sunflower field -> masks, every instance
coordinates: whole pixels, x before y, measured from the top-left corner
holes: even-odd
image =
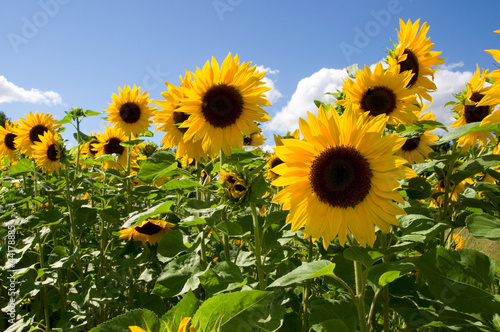
[[[437,121],[432,109],[433,75],[444,62],[429,39],[427,23],[399,21],[398,39],[383,62],[373,67],[351,65],[341,90],[331,92],[336,102],[310,101],[318,107],[284,136],[274,135],[274,153],[261,150],[264,139],[260,125],[269,120],[264,73],[230,53],[220,64],[215,58],[181,76],[178,86],[166,81],[161,100],[150,100],[148,93],[135,85],[120,87],[103,113],[74,107],[61,120],[48,113],[31,112],[0,126],[0,227],[1,331],[89,331],[93,332],[258,331],[500,331],[500,107],[500,71],[478,68],[461,93],[449,96],[456,120],[449,128]],[[104,132],[81,133],[80,125],[100,115],[108,121]],[[61,133],[67,129],[74,131],[74,143],[63,139]],[[500,63],[500,50],[486,50]],[[162,135],[161,147],[150,140],[154,135]]]

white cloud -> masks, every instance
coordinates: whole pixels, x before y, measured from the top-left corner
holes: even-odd
[[[265,129],[281,134],[298,128],[298,121],[299,117],[307,119],[307,111],[317,114],[317,108],[314,103],[315,99],[326,102],[330,102],[334,101],[334,97],[330,95],[325,95],[325,92],[335,92],[343,86],[343,79],[347,77],[347,73],[345,69],[322,68],[322,69],[308,77],[302,79],[298,84],[294,93],[286,105],[274,116],[272,120],[263,125]],[[434,98],[431,108],[439,121],[448,126],[454,121],[451,111],[451,107],[443,107],[447,102],[455,99],[453,95],[460,92],[473,75],[471,71],[453,71],[452,69],[463,66],[463,62],[443,66],[436,72],[434,80],[438,90],[430,95]],[[373,63],[370,67],[373,70],[375,66]]]
[[[456,101],[454,94],[460,93],[465,87],[465,84],[470,80],[473,75],[473,73],[469,71],[452,71],[451,69],[464,66],[462,61],[461,63],[451,64],[440,68],[435,74],[434,81],[437,87],[437,90],[431,94],[433,102],[430,108],[436,116],[437,120],[447,126],[451,124],[456,120],[453,118],[452,107],[450,106],[443,106],[450,101]]]
[[[307,118],[307,111],[317,114],[317,108],[314,102],[315,99],[325,102],[332,102],[335,98],[330,95],[325,95],[326,92],[334,92],[342,87],[343,79],[347,77],[347,72],[343,69],[338,69],[322,68],[317,72],[308,77],[302,79],[298,84],[296,90],[287,104],[274,116],[272,120],[264,124],[264,128],[280,133],[284,133],[295,130],[298,126],[298,117]]]
[[[258,72],[266,72],[266,76],[263,79],[267,86],[271,88],[271,90],[267,91],[265,94],[270,102],[272,103],[276,101],[280,98],[282,97],[282,95],[280,91],[276,88],[275,84],[276,80],[273,80],[268,77],[279,74],[279,70],[273,70],[267,67],[265,67],[261,65],[257,66],[257,68]]]
[[[55,105],[62,104],[61,96],[57,93],[53,91],[41,91],[37,89],[25,90],[24,88],[16,86],[14,83],[8,81],[4,76],[0,75],[0,103],[23,102],[37,104]]]

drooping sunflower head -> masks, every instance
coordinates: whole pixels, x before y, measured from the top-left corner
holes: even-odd
[[[344,244],[349,231],[362,246],[372,246],[375,240],[375,232],[374,225],[384,232],[390,232],[390,225],[398,225],[396,216],[405,212],[395,204],[404,202],[401,196],[396,189],[400,187],[398,180],[415,176],[414,171],[402,165],[407,161],[393,154],[406,142],[395,134],[382,136],[385,126],[385,120],[382,115],[368,120],[365,116],[359,118],[349,106],[340,117],[336,111],[328,113],[320,106],[317,117],[309,113],[309,121],[300,118],[300,128],[305,140],[287,139],[282,140],[283,145],[275,148],[276,155],[284,162],[272,170],[281,176],[272,182],[272,186],[285,187],[272,200],[283,204],[283,208],[290,211],[287,217],[287,223],[292,223],[292,232],[304,226],[304,238],[311,236],[314,241],[322,236],[325,249],[338,234],[340,245]]]
[[[119,95],[113,94],[112,97],[113,103],[109,104],[109,109],[105,110],[108,114],[108,121],[113,124],[127,136],[133,135],[137,136],[144,133],[149,128],[150,122],[150,118],[156,108],[147,106],[153,101],[147,98],[150,96],[145,92],[141,93],[141,87],[137,88],[134,84],[132,90],[129,86],[125,86],[123,90],[119,87]]]
[[[115,126],[111,127],[105,126],[105,132],[98,133],[97,136],[98,143],[94,143],[93,148],[98,152],[94,155],[97,157],[105,155],[116,155],[116,161],[103,161],[101,166],[105,169],[112,168],[110,169],[122,170],[127,167],[127,162],[128,148],[120,144],[128,139],[121,130]],[[137,165],[136,160],[139,153],[137,147],[131,149],[131,166],[136,167]]]
[[[0,158],[7,157],[11,163],[17,161],[19,157],[15,142],[16,134],[17,122],[10,123],[6,119],[4,126],[0,126]]]
[[[436,85],[428,77],[433,77],[438,68],[432,69],[431,67],[444,63],[443,58],[437,58],[442,52],[431,51],[434,45],[430,42],[430,38],[426,37],[429,28],[425,21],[420,29],[420,19],[412,23],[410,19],[406,24],[400,18],[400,30],[398,34],[399,43],[389,55],[388,61],[391,66],[399,67],[400,72],[409,72],[413,74],[406,86],[416,88],[416,93],[428,100],[433,101],[428,93],[437,90]]]
[[[97,139],[97,135],[91,132],[89,133],[90,140],[82,145],[81,150],[81,154],[84,159],[87,158],[93,158],[97,156],[98,151],[95,146],[95,145],[99,143],[99,140]]]
[[[146,219],[146,220],[135,226],[121,230],[120,231],[119,239],[126,238],[132,239],[135,241],[141,241],[143,245],[147,242],[152,245],[154,245],[160,241],[163,235],[172,229],[176,225],[163,220],[153,219]]]
[[[467,84],[465,89],[461,94],[457,95],[459,102],[454,108],[459,117],[450,127],[458,127],[470,123],[477,122],[481,122],[492,113],[498,104],[494,103],[490,104],[480,104],[491,86],[485,87],[486,78],[488,74],[488,69],[482,71],[478,65],[477,68],[473,76]],[[485,146],[488,142],[488,140],[495,141],[494,135],[487,131],[479,131],[460,137],[458,141],[459,146],[462,146],[464,150],[477,144],[480,146]]]
[[[357,74],[355,82],[348,78],[344,83],[343,89],[346,96],[346,100],[340,100],[335,102],[346,107],[351,107],[360,114],[367,112],[371,117],[375,117],[379,115],[384,115],[388,124],[412,124],[416,119],[415,112],[419,111],[416,101],[415,89],[405,88],[411,78],[412,74],[406,71],[400,73],[398,69],[393,67],[384,71],[381,63],[378,63],[373,71],[367,66]]]
[[[239,64],[238,54],[233,58],[230,52],[220,67],[214,57],[211,63],[207,61],[202,70],[198,68],[189,87],[181,86],[181,90],[186,97],[182,99],[178,112],[182,112],[191,115],[179,128],[188,128],[184,135],[184,141],[192,140],[201,141],[203,150],[210,155],[216,155],[222,149],[226,155],[230,155],[232,147],[240,149],[243,145],[243,136],[260,131],[256,123],[271,120],[262,107],[271,105],[264,94],[271,88],[264,86],[263,78],[265,73],[261,73],[256,70],[256,66],[250,67],[250,63]]]
[[[34,113],[30,112],[30,116],[26,115],[26,119],[21,118],[18,122],[18,126],[15,131],[16,136],[14,142],[16,148],[27,157],[31,159],[33,150],[32,147],[35,142],[41,142],[40,137],[47,131],[54,133],[60,126],[56,121],[51,114],[45,113]]]
[[[155,104],[162,108],[154,113],[153,121],[157,124],[155,131],[164,131],[165,134],[162,140],[163,148],[176,148],[176,159],[181,159],[185,157],[199,161],[202,159],[209,160],[208,155],[204,152],[200,141],[193,141],[193,139],[185,140],[184,135],[188,128],[181,127],[188,119],[190,115],[179,111],[181,100],[185,97],[180,88],[166,82],[168,88],[168,92],[162,92],[162,96],[166,99],[161,101],[155,101]],[[181,87],[189,87],[191,80],[191,74],[187,72],[183,81],[181,77]]]
[[[244,135],[243,144],[246,146],[254,146],[258,147],[264,144],[264,143],[266,139],[261,133],[262,132],[256,132],[258,133],[254,133],[249,136]]]
[[[232,201],[241,201],[244,197],[248,191],[248,185],[244,178],[238,174],[232,171],[228,172],[222,169],[221,168],[221,173],[220,178],[224,192],[226,197]]]
[[[60,141],[60,135],[56,132],[47,131],[43,135],[39,136],[40,140],[35,142],[32,146],[32,158],[34,158],[36,164],[40,167],[46,172],[50,173],[54,172],[58,173],[60,168],[63,166],[62,160],[64,157],[64,147]]]

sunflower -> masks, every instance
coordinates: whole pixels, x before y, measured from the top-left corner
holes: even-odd
[[[143,245],[147,242],[152,245],[153,245],[159,242],[164,234],[171,230],[175,226],[176,225],[162,220],[152,219],[146,219],[146,220],[137,225],[119,231],[120,233],[119,239],[126,238],[131,238],[136,241],[141,241]]]
[[[259,128],[256,123],[271,120],[262,107],[271,105],[264,94],[271,88],[264,86],[263,78],[265,73],[256,71],[256,66],[250,67],[250,63],[239,64],[238,54],[233,58],[230,52],[220,67],[214,57],[211,64],[207,61],[202,70],[198,68],[189,87],[181,87],[182,92],[187,96],[182,99],[178,112],[189,114],[189,118],[181,124],[179,128],[188,128],[184,135],[184,141],[192,140],[197,141],[201,140],[204,151],[211,155],[215,155],[222,150],[227,155],[231,155],[231,148],[241,148],[243,144],[243,134],[248,136],[252,133],[258,132]]]
[[[483,88],[488,74],[488,70],[483,70],[482,73],[478,65],[472,79],[467,83],[466,90],[456,97],[461,101],[454,108],[460,117],[449,127],[458,127],[470,123],[483,121],[487,116],[491,114],[494,108],[498,104],[493,104],[478,106],[478,104],[483,98],[489,87]],[[476,146],[477,143],[480,146],[485,146],[488,142],[488,140],[494,141],[495,139],[493,135],[487,131],[479,131],[460,137],[458,141],[458,145],[462,146],[464,150],[468,149],[471,146]]]
[[[478,107],[492,105],[496,105],[500,104],[500,69],[491,72],[487,77],[495,81],[490,88],[486,91],[484,91],[484,98],[481,99],[477,105]],[[481,125],[489,125],[496,124],[500,123],[500,111],[497,110],[488,115],[482,120]],[[490,53],[499,64],[500,62],[500,50],[486,50],[486,52]],[[500,30],[497,30],[496,33],[500,33]]]
[[[163,148],[176,148],[176,159],[180,159],[186,156],[194,159],[199,162],[202,158],[208,161],[209,159],[207,155],[203,150],[201,141],[184,140],[184,134],[188,129],[180,127],[191,115],[178,111],[181,101],[185,96],[178,87],[166,82],[168,88],[168,92],[162,92],[162,96],[166,99],[163,101],[154,101],[155,104],[163,109],[156,111],[153,120],[157,124],[155,131],[164,131],[166,132],[162,140]],[[183,81],[181,77],[181,87],[190,87],[191,78],[191,74],[187,72]]]
[[[454,248],[455,250],[462,249],[464,246],[464,241],[462,236],[458,234],[452,234],[452,239],[454,244]]]
[[[40,141],[36,141],[32,146],[32,155],[37,165],[41,167],[45,171],[50,173],[54,172],[58,173],[62,165],[61,161],[63,148],[59,142],[60,138],[57,132],[46,131],[43,135],[39,136]]]
[[[90,141],[87,142],[82,145],[81,150],[81,154],[85,160],[87,158],[93,158],[97,156],[98,151],[95,146],[95,145],[99,143],[99,140],[97,139],[97,135],[91,132],[89,133]]]
[[[403,204],[404,200],[396,189],[400,187],[398,180],[415,176],[414,172],[409,168],[404,166],[405,160],[393,154],[406,142],[396,134],[382,136],[386,123],[383,115],[371,119],[367,113],[358,118],[350,106],[340,117],[336,111],[328,113],[320,106],[317,118],[309,112],[309,122],[299,119],[300,128],[305,140],[283,139],[283,145],[275,148],[276,155],[285,162],[272,169],[281,176],[271,183],[275,186],[287,186],[274,197],[273,201],[283,204],[283,208],[290,211],[285,222],[292,224],[292,232],[305,225],[304,238],[310,237],[314,240],[322,236],[325,249],[338,234],[340,244],[344,245],[349,230],[362,247],[371,246],[375,243],[374,224],[385,233],[391,232],[391,225],[399,225],[396,216],[405,213],[395,202]]]
[[[14,140],[15,145],[26,157],[31,158],[33,150],[32,147],[35,142],[40,142],[40,136],[48,131],[55,132],[60,126],[52,116],[51,114],[41,113],[36,112],[34,115],[31,111],[29,116],[25,114],[26,119],[21,118],[18,122],[18,126],[15,131],[16,136]]]
[[[131,90],[129,86],[125,86],[123,90],[119,87],[119,96],[113,93],[112,97],[113,103],[109,104],[109,109],[105,110],[108,114],[108,121],[113,124],[127,136],[134,135],[139,135],[145,132],[149,128],[150,122],[150,118],[156,108],[147,106],[153,100],[149,100],[147,92],[141,93],[141,87],[137,88],[135,84]]]
[[[191,320],[191,317],[184,317],[181,322],[178,329],[178,332],[196,332],[193,326],[190,326],[188,330],[186,330],[190,320]],[[133,332],[146,332],[145,330],[138,326],[129,326],[130,331]]]
[[[428,132],[434,129],[429,129],[424,131],[421,135],[416,137],[408,138],[403,146],[397,151],[397,155],[407,160],[409,164],[423,163],[427,157],[429,153],[433,151],[430,146],[435,144],[436,141],[439,140],[439,136]],[[424,121],[429,120],[434,121],[436,120],[434,115],[431,111],[424,114],[420,115],[422,111],[418,112],[419,116],[420,114],[419,121]],[[428,107],[421,107],[422,110]]]
[[[14,143],[16,136],[15,132],[17,127],[17,122],[10,123],[6,119],[4,126],[0,126],[0,158],[7,157],[11,163],[16,162],[19,158],[16,147],[15,142]]]
[[[284,138],[291,138],[300,139],[300,131],[301,130],[297,129],[292,132],[287,132],[287,134],[283,137],[279,135],[274,134],[274,138],[275,144],[276,146],[283,145],[281,141]]]
[[[261,133],[261,131],[254,133],[249,136],[244,135],[243,144],[246,146],[253,146],[258,147],[264,144],[264,143],[266,139]]]
[[[388,60],[389,64],[395,67],[399,67],[400,72],[409,72],[414,74],[406,86],[417,88],[417,94],[432,102],[431,96],[427,93],[437,90],[436,85],[430,80],[428,76],[434,78],[434,73],[438,70],[429,68],[444,63],[443,58],[437,58],[442,52],[430,51],[434,46],[426,36],[429,29],[425,21],[419,31],[420,19],[412,23],[409,19],[406,25],[400,18],[400,31],[398,31],[398,36],[399,42],[394,51],[391,51]]]
[[[408,71],[400,73],[396,67],[392,67],[384,71],[381,62],[375,66],[373,73],[368,66],[358,72],[355,82],[348,78],[344,82],[343,89],[347,99],[335,101],[337,103],[347,107],[351,106],[360,114],[368,111],[370,116],[377,116],[384,113],[388,124],[394,124],[398,123],[411,124],[417,119],[414,113],[419,110],[416,100],[415,89],[406,87],[411,78],[412,74]]]
[[[105,132],[98,133],[97,136],[99,143],[92,143],[93,149],[97,151],[95,155],[96,157],[114,154],[118,155],[117,161],[103,161],[101,166],[105,169],[111,168],[109,169],[124,170],[127,166],[127,162],[128,148],[119,144],[128,140],[127,138],[121,130],[115,126],[113,127],[109,127],[105,124]],[[131,167],[137,167],[136,159],[139,154],[137,147],[133,147],[131,151]]]
[[[242,177],[237,174],[233,172],[228,172],[222,169],[221,168],[221,173],[220,178],[225,194],[230,200],[237,201],[241,201],[244,197],[248,191],[248,187],[246,181]]]
[[[271,170],[280,164],[284,163],[283,162],[276,154],[272,154],[268,160],[267,162],[268,172],[267,178],[271,180],[274,180],[278,178],[280,176]]]
[[[465,191],[465,183],[471,184],[475,183],[469,178],[468,178],[457,184],[451,180],[449,183],[449,191],[448,198],[454,201],[458,201],[458,196]],[[429,206],[437,206],[436,202],[440,205],[443,204],[445,197],[444,193],[445,193],[446,184],[444,179],[437,182],[433,190],[432,194],[440,194],[435,196],[431,202]]]

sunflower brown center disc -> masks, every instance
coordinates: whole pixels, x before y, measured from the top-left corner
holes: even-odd
[[[489,116],[489,106],[486,105],[482,106],[469,105],[465,105],[464,108],[464,117],[467,123],[477,122],[482,121],[488,114]],[[476,103],[480,101],[484,96],[484,95],[478,92],[476,92],[471,96],[470,100]]]
[[[121,141],[119,138],[114,137],[114,138],[109,139],[108,143],[105,145],[104,146],[104,150],[105,154],[112,154],[114,153],[120,155],[124,152],[124,147],[120,145]]]
[[[123,121],[127,123],[135,123],[140,119],[141,113],[140,107],[135,103],[133,102],[127,102],[121,106],[119,112],[120,112],[120,116]]]
[[[189,117],[189,115],[183,112],[175,112],[174,110],[173,114],[173,118],[174,124],[178,126],[188,119]],[[182,128],[178,127],[178,130],[184,134],[187,130],[189,128]]]
[[[389,114],[395,110],[396,104],[396,97],[393,91],[385,87],[378,86],[373,88],[368,89],[364,95],[361,100],[361,108],[366,111],[369,111],[371,116],[376,116],[382,114]]]
[[[417,138],[407,139],[406,141],[402,147],[401,149],[404,151],[412,151],[418,148],[418,147],[420,143],[420,137],[415,137]]]
[[[419,72],[419,68],[418,59],[415,54],[411,51],[407,49],[405,49],[404,54],[408,55],[407,56],[406,60],[402,61],[400,64],[400,73],[406,71],[410,71],[414,74],[410,80],[407,86],[408,87],[410,87],[414,85],[418,78]]]
[[[153,223],[149,222],[148,222],[142,226],[138,227],[136,227],[136,231],[142,234],[151,235],[153,235],[157,233],[161,230],[162,230],[162,227]]]
[[[29,133],[29,138],[31,142],[39,142],[41,141],[39,137],[39,136],[44,134],[47,130],[48,132],[48,128],[43,125],[37,125],[33,127],[32,127]]]
[[[47,150],[47,158],[52,161],[56,161],[59,159],[58,156],[58,151],[55,144],[53,144],[49,146]]]
[[[329,148],[323,151],[313,162],[310,169],[309,178],[313,191],[317,196],[319,200],[334,207],[343,207],[341,208],[353,207],[362,202],[369,192],[371,187],[371,181],[372,173],[368,161],[361,155],[359,151],[351,147],[343,146]]]
[[[5,146],[9,149],[11,150],[15,150],[15,145],[14,140],[16,136],[16,135],[12,133],[8,133],[5,135],[4,142]]]
[[[93,147],[93,144],[97,144],[100,142],[96,140],[94,140],[89,143],[89,153],[93,156],[95,156],[96,155],[98,151]]]
[[[212,126],[222,128],[232,125],[239,119],[243,111],[243,97],[238,89],[233,86],[225,84],[219,84],[213,86],[207,90],[202,100],[202,112],[205,118]]]

